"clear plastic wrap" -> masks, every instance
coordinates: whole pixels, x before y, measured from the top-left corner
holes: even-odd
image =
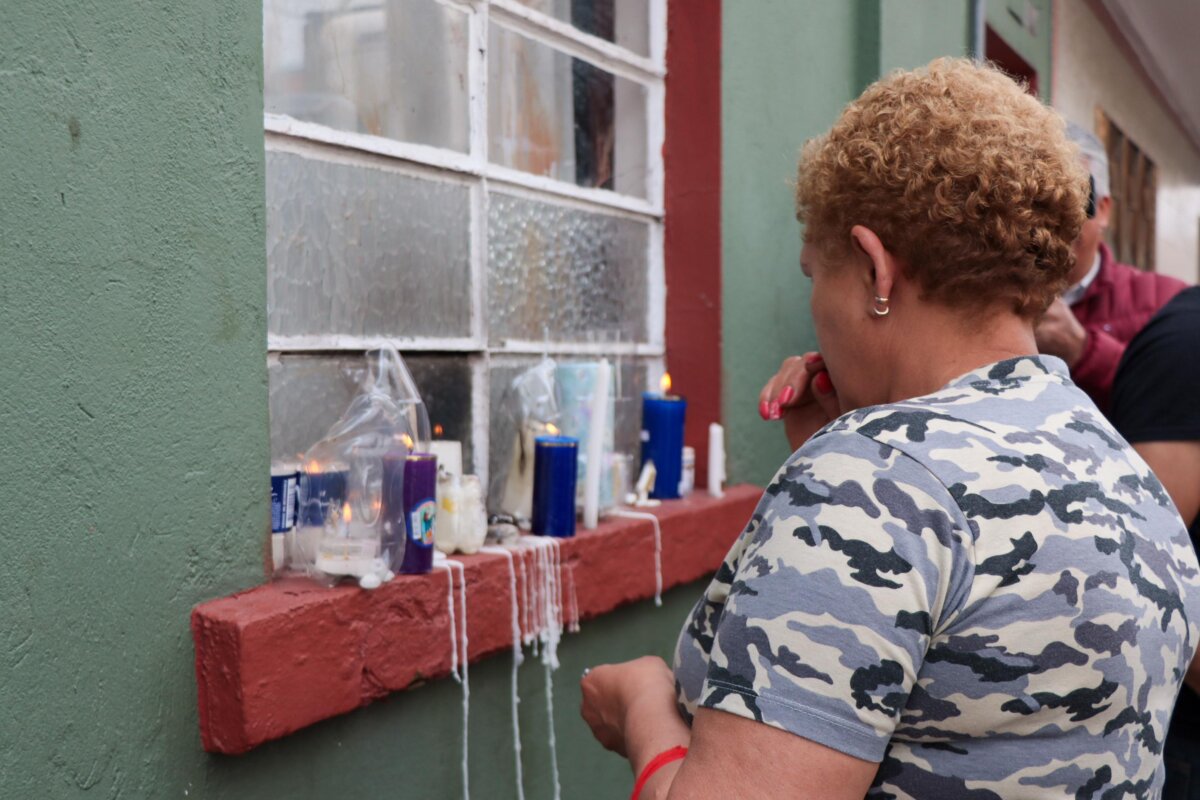
[[[495,510],[515,517],[526,524],[532,516],[532,501],[535,440],[538,435],[557,432],[560,421],[560,411],[556,380],[556,364],[553,359],[547,358],[515,377],[506,399],[517,422],[511,457],[504,479],[501,508]]]
[[[407,368],[393,347],[380,350],[376,368],[371,370],[363,393],[356,397],[322,440],[313,445],[303,457],[300,473],[298,520],[287,553],[287,571],[305,573],[328,585],[344,577],[355,577],[364,588],[373,588],[390,579],[403,561],[408,526],[404,492],[405,467],[410,454],[427,445],[429,437],[428,416]]]

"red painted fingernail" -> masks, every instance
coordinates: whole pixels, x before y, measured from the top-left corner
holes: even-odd
[[[779,398],[779,403],[781,406],[786,405],[795,397],[795,391],[792,386],[788,385],[782,391]]]
[[[833,390],[833,385],[831,380],[827,371],[822,371],[815,376],[814,383],[815,387],[820,394],[830,394]]]
[[[781,410],[779,402],[772,402],[770,405],[770,419],[777,420],[781,418]]]
[[[767,400],[762,400],[759,405],[759,412],[761,417],[765,420],[769,419],[770,409],[770,405]]]

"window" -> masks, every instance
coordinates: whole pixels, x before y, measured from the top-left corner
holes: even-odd
[[[1108,231],[1108,239],[1118,260],[1152,272],[1155,268],[1156,194],[1156,168],[1154,162],[1098,107],[1095,114],[1098,137],[1104,142],[1109,162],[1111,190],[1113,206]]]
[[[665,291],[662,246],[665,0],[264,0],[264,29],[269,363],[272,458],[289,461],[322,435],[351,400],[364,367],[363,353],[387,340],[401,349],[444,436],[462,440],[467,468],[487,479],[511,456],[512,424],[502,400],[512,378],[546,351],[558,358],[609,356],[618,365],[618,449],[637,450],[637,399],[648,377],[662,370]]]

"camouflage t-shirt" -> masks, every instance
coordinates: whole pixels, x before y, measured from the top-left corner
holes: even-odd
[[[1162,784],[1161,747],[1177,693],[1200,633],[1200,575],[1188,534],[1160,483],[1069,378],[1064,363],[1050,357],[1025,357],[980,368],[927,397],[854,411],[824,428],[784,464],[682,631],[674,661],[680,705],[688,719],[699,705],[751,718],[863,759],[881,762],[870,798],[932,798],[1157,797]]]

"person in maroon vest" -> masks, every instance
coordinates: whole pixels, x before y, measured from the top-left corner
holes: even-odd
[[[1068,133],[1080,148],[1089,170],[1091,186],[1086,222],[1074,246],[1076,264],[1069,277],[1070,287],[1051,306],[1035,331],[1040,352],[1062,358],[1069,366],[1073,381],[1086,392],[1103,411],[1109,411],[1111,389],[1118,365],[1128,343],[1163,306],[1187,286],[1184,282],[1115,261],[1110,248],[1102,240],[1109,223],[1112,206],[1109,184],[1109,167],[1104,147],[1095,136],[1075,124],[1069,124]]]

